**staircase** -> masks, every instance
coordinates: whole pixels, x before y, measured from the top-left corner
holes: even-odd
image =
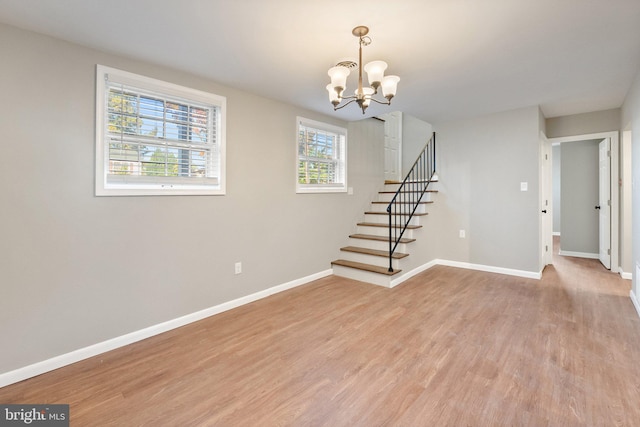
[[[392,255],[391,264],[394,270],[389,272],[389,218],[386,209],[402,183],[401,182],[387,181],[384,186],[384,190],[379,192],[376,200],[372,202],[369,210],[364,213],[364,220],[357,224],[357,232],[349,236],[350,244],[341,248],[341,258],[332,262],[333,272],[336,275],[383,286],[390,287],[391,282],[402,270],[403,260],[409,256],[412,243],[416,241],[416,232],[422,227],[421,223],[425,220],[428,214],[427,208],[432,202],[437,190],[427,190],[422,197],[416,201],[417,207],[405,231]],[[392,218],[392,223],[395,229],[396,221]]]
[[[433,202],[431,198],[436,191],[429,188],[430,184],[437,180],[436,169],[436,136],[434,132],[432,136],[425,146],[402,182],[386,181],[384,190],[378,193],[377,200],[372,202],[370,210],[364,213],[364,221],[357,224],[357,233],[350,236],[351,245],[341,248],[342,258],[332,262],[333,272],[336,275],[389,287],[398,282],[403,262],[409,255],[408,249],[416,239],[414,235],[422,227],[421,223],[427,214],[427,206]]]

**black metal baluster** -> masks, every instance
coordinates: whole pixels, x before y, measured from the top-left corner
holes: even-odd
[[[416,160],[414,164],[400,185],[395,194],[387,207],[389,230],[388,234],[389,238],[389,272],[393,272],[393,254],[399,243],[434,175],[436,168],[436,162],[435,133],[434,131],[432,137]]]

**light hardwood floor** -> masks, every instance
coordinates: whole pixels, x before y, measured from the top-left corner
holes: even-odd
[[[0,403],[70,403],[72,426],[421,426],[587,426],[640,425],[640,320],[629,298],[630,283],[603,269],[597,261],[556,256],[539,281],[438,266],[390,290],[333,276],[38,377],[0,389]]]

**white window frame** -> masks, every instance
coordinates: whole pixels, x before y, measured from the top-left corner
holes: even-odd
[[[97,196],[134,196],[157,195],[224,195],[226,191],[226,98],[221,96],[112,68],[97,64],[96,85],[96,139],[95,192]],[[109,160],[108,119],[108,93],[107,80],[124,84],[146,93],[154,93],[163,98],[200,105],[212,108],[216,113],[215,142],[206,145],[211,147],[212,159],[209,168],[217,173],[207,178],[189,177],[150,177],[127,175],[122,176],[133,178],[120,180],[108,179]],[[156,138],[157,143],[163,143],[163,138]],[[166,142],[167,146],[172,147],[171,142]]]
[[[296,193],[328,193],[347,192],[347,129],[337,126],[297,116],[296,121],[296,161],[295,165]],[[338,172],[337,182],[330,184],[300,184],[299,179],[298,170],[301,159],[299,148],[300,143],[299,138],[301,126],[312,128],[317,130],[335,134],[339,137],[337,141],[339,146],[334,148],[337,154]]]

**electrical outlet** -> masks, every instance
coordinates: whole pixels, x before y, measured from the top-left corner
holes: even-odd
[[[240,262],[236,262],[235,265],[235,274],[237,275],[242,273],[242,263]]]
[[[459,230],[459,236],[460,238],[464,238],[466,237],[466,233],[464,229],[460,229],[462,230]]]

